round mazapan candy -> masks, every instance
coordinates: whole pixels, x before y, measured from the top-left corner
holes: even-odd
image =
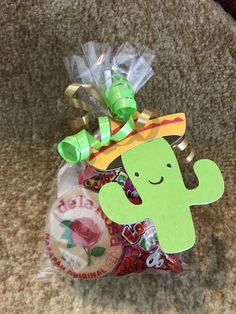
[[[48,216],[45,238],[46,252],[56,270],[62,271],[66,275],[73,278],[93,278],[102,277],[112,272],[119,260],[122,253],[122,247],[120,242],[119,231],[117,225],[110,221],[101,210],[98,204],[97,193],[79,187],[75,187],[55,201],[50,210]]]

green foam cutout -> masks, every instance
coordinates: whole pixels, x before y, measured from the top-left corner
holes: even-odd
[[[119,224],[130,224],[148,219],[152,220],[156,229],[160,246],[165,253],[176,253],[184,251],[192,247],[195,243],[195,232],[191,213],[190,209],[190,205],[208,204],[213,202],[220,198],[224,191],[224,181],[221,173],[218,167],[213,161],[206,159],[199,160],[195,163],[193,168],[199,183],[197,187],[193,189],[187,189],[184,183],[182,175],[174,152],[166,140],[162,138],[158,138],[145,142],[133,148],[122,155],[122,162],[130,178],[142,200],[142,204],[136,205],[130,202],[126,196],[121,186],[117,183],[112,182],[103,186],[99,193],[99,199],[102,209],[109,219]]]

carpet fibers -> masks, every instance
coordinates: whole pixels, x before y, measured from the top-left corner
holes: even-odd
[[[0,285],[1,293],[0,312],[9,314],[48,313],[118,314],[149,313],[236,313],[235,291],[236,287],[235,190],[235,148],[236,88],[236,23],[215,1],[189,0],[108,1],[104,0],[73,1],[43,0],[34,1],[2,0],[0,15],[0,136],[1,140],[0,181],[1,202],[0,215]],[[196,151],[197,159],[207,157],[215,160],[222,170],[226,184],[225,194],[219,201],[211,205],[192,208],[192,212],[196,228],[197,244],[188,257],[192,270],[184,276],[178,277],[167,275],[122,278],[115,280],[86,281],[76,285],[60,277],[38,280],[37,275],[42,248],[45,220],[53,177],[60,161],[56,151],[56,143],[70,132],[65,120],[66,110],[63,93],[69,82],[61,59],[82,42],[95,39],[116,46],[127,40],[137,47],[147,46],[155,50],[157,57],[154,65],[155,75],[137,95],[138,104],[155,107],[162,114],[185,111],[187,116],[188,137]]]

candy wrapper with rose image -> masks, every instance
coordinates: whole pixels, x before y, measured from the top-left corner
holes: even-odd
[[[193,167],[199,182],[198,187],[189,190],[185,186],[174,150],[184,151],[189,145],[184,137],[186,125],[185,113],[178,113],[160,117],[152,110],[145,109],[139,112],[135,99],[135,95],[154,73],[151,64],[154,58],[153,52],[145,48],[141,53],[128,43],[123,44],[115,51],[108,45],[95,42],[89,42],[81,46],[82,55],[72,55],[64,59],[72,84],[66,89],[65,94],[68,104],[76,109],[84,112],[83,116],[71,116],[69,121],[73,133],[61,140],[58,146],[58,152],[65,161],[59,169],[55,184],[56,193],[48,212],[45,236],[45,247],[41,275],[57,272],[74,279],[88,279],[109,276],[117,277],[130,274],[167,272],[182,273],[186,268],[182,253],[192,248],[195,241],[194,227],[189,205],[206,204],[217,200],[224,192],[224,183],[220,171],[214,162],[206,159],[197,161]],[[191,163],[195,157],[192,149],[184,161]],[[94,119],[98,119],[98,127],[92,134],[91,129]]]

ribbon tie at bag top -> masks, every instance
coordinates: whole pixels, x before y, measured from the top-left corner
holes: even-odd
[[[138,120],[135,123],[134,118],[137,112],[137,106],[131,84],[123,75],[115,74],[106,79],[102,91],[102,95],[106,105],[110,113],[110,117],[106,116],[100,117],[98,118],[99,130],[99,140],[97,137],[93,136],[85,129],[74,135],[68,136],[61,141],[58,145],[58,151],[62,158],[69,163],[73,164],[89,158],[91,149],[94,148],[98,150],[102,147],[106,145],[111,141],[119,142],[128,136],[133,131],[135,127],[140,128],[144,127],[152,115],[151,111],[145,109],[139,116]],[[80,105],[78,101],[75,97],[77,91],[81,86],[78,84],[71,84],[66,91],[66,95],[69,103],[75,107],[79,107],[88,112],[84,117],[78,119],[77,124],[86,126],[89,120],[88,118],[89,110],[88,106],[83,101]],[[114,119],[125,123],[120,130],[113,135],[110,124],[110,119]],[[94,88],[88,87],[85,89],[97,100],[102,104],[102,99]]]

